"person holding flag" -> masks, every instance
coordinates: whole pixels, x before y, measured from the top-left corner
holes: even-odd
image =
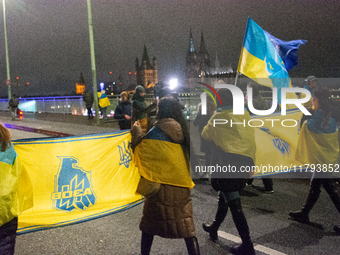
[[[208,232],[211,240],[215,242],[218,238],[217,232],[225,218],[229,209],[238,232],[242,240],[242,244],[235,247],[230,248],[230,253],[242,255],[244,254],[251,255],[256,254],[251,240],[250,233],[247,221],[243,211],[239,192],[246,186],[246,179],[251,178],[252,173],[239,171],[243,165],[251,168],[254,164],[256,151],[255,138],[255,133],[254,128],[247,126],[248,127],[221,125],[215,126],[213,122],[217,119],[230,119],[234,122],[241,122],[240,115],[233,115],[233,97],[231,91],[227,89],[220,89],[218,93],[224,106],[220,105],[215,113],[210,119],[207,124],[203,129],[201,137],[211,143],[211,163],[223,166],[231,166],[235,168],[236,172],[218,172],[211,173],[211,185],[219,194],[217,211],[213,223],[209,225],[205,223],[202,224],[203,229]],[[250,116],[247,110],[244,118],[249,122]]]
[[[14,254],[17,226],[18,228],[18,216],[24,211],[32,207],[33,207],[33,190],[31,182],[25,169],[21,164],[17,154],[14,149],[13,145],[11,142],[11,136],[9,130],[5,128],[1,123],[0,125],[0,203],[0,254],[5,254],[7,255]]]
[[[106,122],[107,118],[107,111],[106,113],[107,108],[110,104],[110,102],[105,92],[105,90],[102,90],[99,94],[98,92],[99,104],[101,110],[101,114],[102,112],[104,122]]]
[[[153,241],[155,235],[165,238],[184,238],[189,255],[200,255],[193,217],[192,202],[190,191],[194,186],[190,174],[190,141],[189,132],[185,118],[182,112],[181,104],[175,99],[171,97],[165,97],[159,100],[158,108],[156,117],[157,121],[145,136],[142,125],[137,120],[133,125],[131,131],[131,146],[134,150],[135,163],[139,170],[140,175],[152,186],[152,193],[145,194],[145,200],[143,210],[143,215],[139,227],[142,232],[141,249],[141,254],[146,255],[150,253],[151,248]]]

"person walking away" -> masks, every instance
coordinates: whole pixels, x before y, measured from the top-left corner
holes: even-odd
[[[19,104],[18,99],[16,96],[17,95],[13,95],[9,102],[9,106],[12,118],[12,120],[15,120],[17,115],[17,109]]]
[[[93,103],[94,102],[93,93],[88,90],[86,90],[83,95],[83,101],[85,101],[86,108],[88,113],[88,119],[92,119],[93,117],[92,109]]]
[[[110,102],[106,94],[105,95],[105,90],[102,90],[99,98],[99,105],[101,109],[101,111],[103,118],[104,122],[106,122],[107,118],[107,111],[106,113],[107,108],[110,104]]]
[[[304,223],[309,223],[309,214],[319,197],[322,184],[336,208],[340,212],[340,197],[333,180],[330,172],[325,172],[329,166],[334,165],[338,163],[339,150],[338,133],[337,125],[334,119],[330,117],[330,93],[328,89],[329,88],[318,86],[313,91],[312,103],[315,109],[315,111],[310,119],[303,123],[297,146],[296,155],[296,159],[302,163],[317,166],[319,163],[322,167],[326,166],[326,169],[322,168],[322,171],[315,171],[311,180],[309,192],[306,201],[301,210],[289,213],[289,216],[295,220]],[[333,228],[336,233],[340,234],[340,228],[338,224]]]
[[[223,222],[227,214],[229,208],[231,212],[234,223],[241,238],[243,244],[230,248],[231,254],[248,255],[254,255],[255,251],[250,237],[250,233],[246,218],[243,212],[239,192],[246,186],[246,179],[251,177],[249,173],[240,173],[241,167],[249,166],[250,170],[254,164],[256,150],[255,139],[255,131],[252,127],[246,126],[246,127],[238,125],[233,126],[227,125],[214,125],[214,119],[227,119],[235,123],[245,119],[246,122],[250,120],[249,112],[245,110],[245,115],[241,116],[237,115],[233,115],[233,97],[229,89],[220,89],[218,92],[223,103],[223,107],[220,106],[204,128],[202,132],[202,137],[207,140],[213,142],[212,157],[212,162],[222,167],[229,165],[237,170],[235,173],[230,172],[226,173],[218,173],[216,172],[211,175],[211,182],[212,186],[219,194],[218,206],[214,222],[210,225],[203,223],[203,229],[208,232],[211,240],[216,241],[218,237],[217,233],[218,229]]]
[[[118,105],[115,110],[114,117],[115,119],[119,120],[119,124],[120,130],[129,129],[131,129],[131,107],[130,96],[127,91],[123,91],[120,95],[121,97],[120,101]]]
[[[151,182],[159,184],[158,189],[153,196],[146,196],[143,211],[143,215],[139,227],[142,232],[141,247],[141,254],[146,255],[150,253],[154,235],[166,238],[184,238],[189,255],[196,255],[200,254],[198,243],[195,232],[195,227],[193,219],[192,202],[190,194],[190,190],[194,185],[190,176],[190,139],[187,124],[181,109],[181,105],[173,98],[164,98],[159,101],[155,125],[149,131],[145,136],[138,121],[136,121],[131,130],[132,137],[131,144],[134,151],[136,165],[142,177]]]
[[[199,134],[200,134],[200,151],[205,154],[204,155],[205,161],[205,166],[210,166],[212,165],[211,158],[211,142],[207,141],[208,140],[203,139],[201,134],[203,130],[203,129],[207,124],[209,120],[213,115],[216,108],[215,104],[212,98],[205,92],[202,92],[206,94],[207,100],[207,113],[206,115],[202,115],[202,103],[199,103],[197,109],[198,107],[198,111],[193,123],[194,126],[197,126]]]
[[[267,107],[265,101],[261,95],[260,94],[260,87],[257,83],[253,82],[249,82],[247,85],[247,86],[252,88],[253,98],[253,107],[257,110],[263,110],[267,109]],[[273,182],[272,178],[268,177],[266,178],[262,178],[263,187],[259,187],[258,189],[263,192],[268,194],[272,194],[274,192],[273,187]],[[253,179],[248,179],[247,182],[248,185],[252,185],[254,179],[252,178]],[[246,107],[248,110],[249,112],[249,108],[247,104]]]
[[[14,254],[16,235],[18,224],[18,217],[20,213],[32,207],[33,205],[33,194],[32,192],[33,188],[27,173],[21,164],[17,155],[11,142],[11,136],[9,130],[5,128],[1,123],[0,125],[0,200],[0,254],[9,255]]]
[[[133,125],[138,120],[145,135],[148,130],[147,114],[154,108],[155,108],[157,104],[157,100],[155,98],[155,102],[148,106],[146,105],[145,100],[145,90],[143,86],[142,85],[138,85],[135,89],[135,93],[133,94],[132,101],[132,110],[131,125]]]

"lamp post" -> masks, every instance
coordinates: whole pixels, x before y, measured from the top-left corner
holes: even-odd
[[[6,59],[7,77],[6,83],[8,87],[8,97],[9,101],[11,97],[11,93],[10,76],[10,69],[9,64],[8,47],[7,36],[6,21],[6,17],[5,4],[5,0],[3,0],[3,9],[4,25],[4,29],[5,45]]]
[[[96,70],[95,59],[94,44],[93,33],[92,15],[91,8],[91,0],[87,0],[88,14],[89,34],[90,43],[91,61],[92,72],[92,76],[94,91],[93,95],[94,97],[95,118],[95,124],[98,125],[99,125],[99,110],[98,105],[97,86]]]

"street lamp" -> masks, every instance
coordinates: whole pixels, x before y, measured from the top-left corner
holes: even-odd
[[[6,21],[5,0],[3,0],[3,9],[4,25],[4,29],[5,45],[6,59],[7,77],[6,83],[8,86],[8,98],[10,101],[11,96],[11,92],[10,77],[10,73],[9,60],[7,36]]]
[[[96,70],[95,61],[95,53],[94,48],[93,29],[92,19],[91,4],[91,0],[87,0],[88,14],[89,35],[90,45],[91,58],[92,76],[94,91],[93,96],[94,94],[94,99],[95,117],[95,121],[96,125],[99,125],[99,109],[98,105],[97,86]]]

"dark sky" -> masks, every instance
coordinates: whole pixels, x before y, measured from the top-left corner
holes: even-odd
[[[156,57],[158,61],[159,79],[165,81],[172,77],[183,78],[186,54],[189,44],[189,32],[191,27],[196,49],[199,49],[200,37],[202,31],[213,64],[217,53],[221,66],[231,65],[234,70],[237,68],[248,16],[264,29],[276,37],[283,40],[305,39],[309,41],[299,49],[299,65],[289,72],[291,77],[305,77],[312,74],[318,77],[340,77],[340,1],[282,0],[241,1],[215,0],[210,1],[176,0],[141,1],[129,0],[120,1],[106,0],[92,0],[92,7],[97,75],[98,83],[110,80],[109,71],[113,71],[114,79],[121,74],[127,79],[129,71],[134,72],[135,57],[141,59],[144,44],[146,45],[150,59]],[[29,86],[22,90],[21,94],[40,95],[65,94],[75,91],[75,84],[79,79],[80,72],[84,74],[85,81],[88,85],[92,84],[87,8],[87,0],[6,0],[6,11],[10,69],[12,82],[18,75],[21,83],[30,82]],[[7,97],[6,79],[5,48],[3,25],[3,12],[1,3],[0,23],[0,97]],[[11,90],[16,94],[16,87]]]

